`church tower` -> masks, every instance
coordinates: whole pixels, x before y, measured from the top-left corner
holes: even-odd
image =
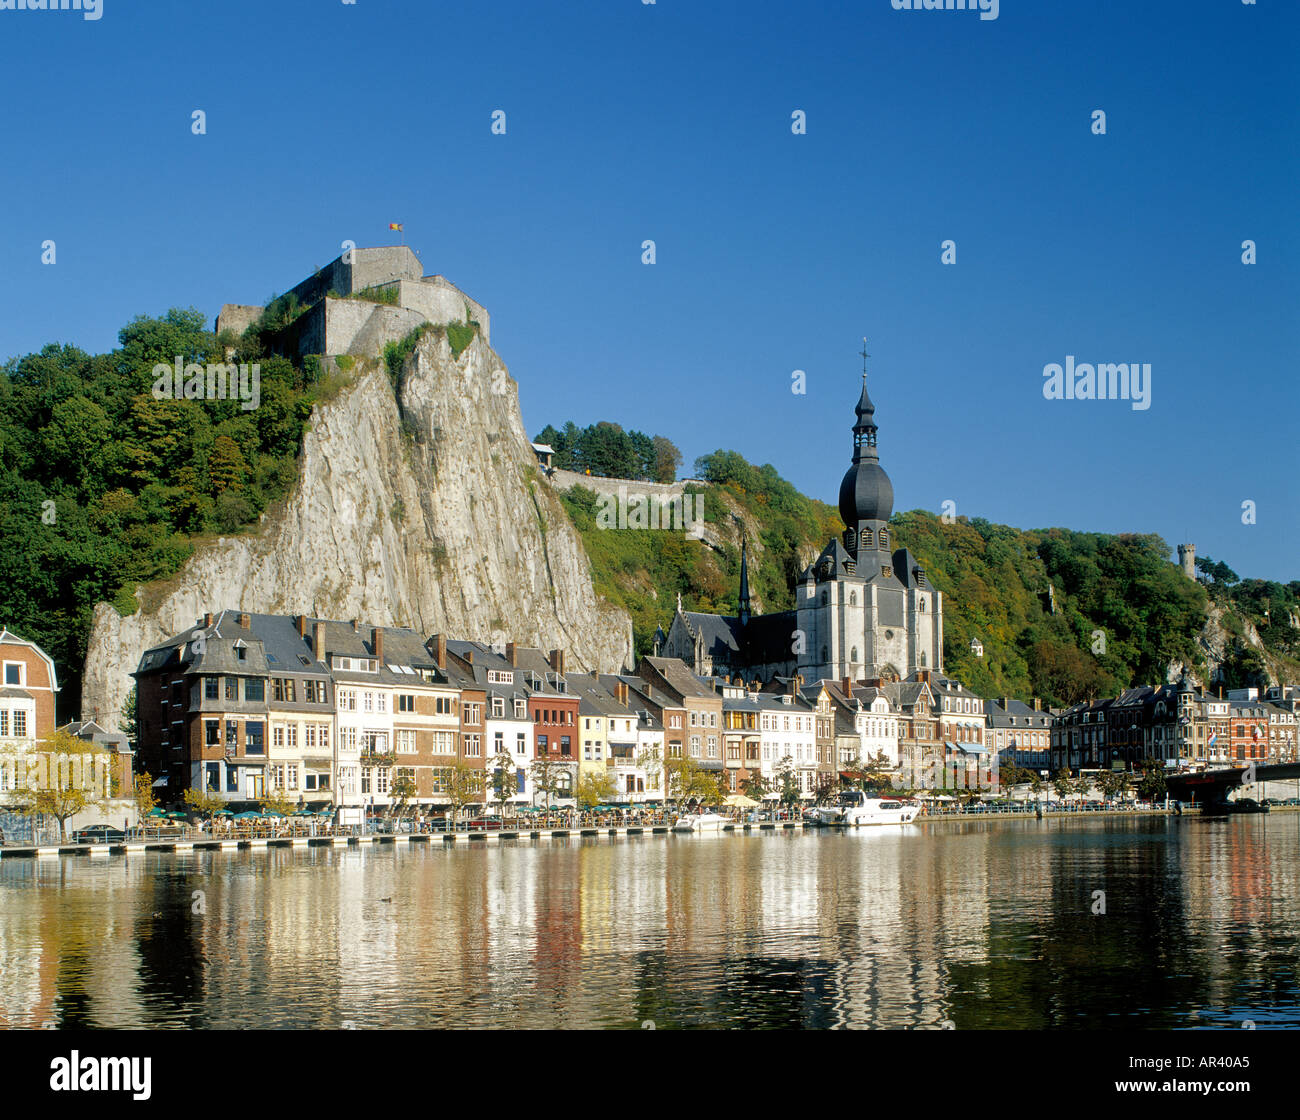
[[[839,494],[839,510],[846,527],[843,538],[844,547],[855,562],[855,573],[868,579],[889,567],[890,539],[888,521],[892,514],[894,497],[892,483],[880,464],[877,443],[877,426],[874,419],[875,409],[867,390],[864,347],[864,366],[861,396],[855,410],[856,420],[853,429],[854,447],[852,463],[841,484]]]

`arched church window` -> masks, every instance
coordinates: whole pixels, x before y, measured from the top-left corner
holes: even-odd
[[[858,652],[857,647],[852,647],[851,651],[850,658],[852,662],[856,662],[858,658]]]
[[[829,600],[828,590],[822,590],[821,601],[822,605],[827,605]]]
[[[924,614],[926,607],[926,603],[923,598],[919,600],[919,611]]]
[[[920,665],[923,669],[927,664],[927,659],[926,654],[923,650],[920,655]]]
[[[851,590],[849,601],[850,606],[857,606],[857,601],[856,592]]]

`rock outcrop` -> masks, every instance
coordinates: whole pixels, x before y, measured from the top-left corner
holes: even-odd
[[[116,721],[142,651],[189,627],[206,612],[237,607],[256,612],[293,613],[414,627],[423,633],[566,649],[570,667],[613,673],[632,660],[630,617],[595,597],[586,554],[557,496],[542,479],[519,415],[517,387],[493,349],[479,336],[456,359],[443,330],[422,337],[408,362],[396,394],[381,360],[359,362],[355,380],[315,411],[303,445],[296,485],[287,500],[266,512],[256,530],[200,548],[175,577],[139,590],[140,611],[123,618],[107,603],[97,605],[89,640],[83,690],[83,713],[104,723]]]

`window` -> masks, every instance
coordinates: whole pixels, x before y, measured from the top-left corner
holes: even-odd
[[[433,753],[449,755],[455,753],[455,746],[453,733],[446,731],[435,731],[433,734]]]
[[[464,722],[469,725],[479,725],[482,721],[482,705],[478,703],[466,703],[464,706]]]
[[[245,754],[265,754],[264,724],[260,721],[248,721],[245,726]]]
[[[389,791],[389,767],[377,767],[375,775],[375,793],[381,795],[387,795]]]
[[[413,730],[398,730],[395,732],[396,746],[396,752],[405,754],[416,753],[417,748],[416,737],[416,732]]]
[[[362,710],[369,713],[374,711],[374,694],[368,691],[363,694],[363,703]]]
[[[546,735],[539,735],[537,738],[537,749],[539,753],[545,753],[548,748],[548,740]]]
[[[505,714],[505,701],[503,697],[494,695],[491,699],[491,713],[493,718],[503,718]]]
[[[204,723],[205,732],[204,743],[209,746],[220,746],[220,720],[205,720]],[[3,729],[0,727],[0,734],[3,734]]]
[[[238,701],[238,679],[230,676],[225,679],[225,699],[229,701]]]
[[[829,600],[828,590],[823,590],[821,594],[821,601],[822,605],[827,605]]]
[[[0,710],[0,737],[6,737],[9,733],[9,710]]]
[[[849,598],[849,606],[857,606],[857,600],[856,591],[851,591]]]
[[[699,735],[694,735],[690,737],[690,756],[697,759],[700,755],[700,747],[701,741]]]
[[[272,726],[272,747],[278,750],[284,747],[284,726],[277,724]]]
[[[435,710],[437,714],[455,715],[455,701],[454,697],[446,696],[437,696],[435,702]]]
[[[526,754],[527,747],[526,744],[526,735],[522,732],[518,732],[516,739],[516,753],[522,755]]]
[[[205,699],[210,700],[220,700],[220,678],[214,677],[206,677],[204,681],[205,689]]]
[[[476,758],[481,757],[481,743],[479,734],[475,733],[467,733],[464,738],[465,750],[465,757],[469,757]]]
[[[321,680],[308,680],[304,682],[305,692],[305,701],[312,703],[323,703],[327,702],[326,682]],[[292,686],[293,681],[287,682]]]
[[[380,713],[387,713],[387,701],[388,697],[386,693],[378,693],[376,697],[376,710]]]
[[[4,668],[4,677],[6,686],[18,686],[20,687],[24,685],[24,670],[25,666],[21,663],[15,662],[6,662]]]
[[[234,721],[228,720],[226,723],[226,750],[233,753],[237,748],[237,732],[238,724]]]
[[[265,681],[262,679],[250,678],[245,680],[245,700],[252,702],[264,702],[265,698]]]
[[[414,694],[398,694],[397,699],[399,712],[412,712],[416,711],[415,700]]]
[[[294,750],[298,744],[298,724],[290,724],[286,726],[286,746]],[[313,725],[308,725],[309,731]]]
[[[570,737],[566,735],[560,737],[560,754],[563,756],[571,756],[571,744]]]
[[[499,670],[488,670],[487,677],[489,683],[509,684],[513,684],[513,673]]]
[[[516,699],[514,702],[514,713],[515,719],[520,720],[526,718],[526,702],[522,699]]]
[[[288,765],[286,768],[287,784],[287,788],[291,791],[296,791],[298,788],[298,765]]]
[[[295,683],[293,679],[273,678],[273,700],[281,703],[295,703]]]
[[[356,698],[356,691],[353,689],[347,689],[339,688],[337,692],[338,706],[340,710],[347,711],[355,711],[357,707]]]
[[[368,794],[371,792],[372,778],[372,767],[361,767],[361,794]]]

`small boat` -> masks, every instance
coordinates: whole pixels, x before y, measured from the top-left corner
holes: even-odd
[[[710,812],[698,812],[680,816],[674,823],[671,829],[675,832],[697,832],[720,831],[724,824],[730,823],[729,818]]]
[[[854,790],[841,793],[835,804],[820,808],[815,812],[823,824],[850,827],[880,825],[899,825],[911,823],[920,812],[919,806],[903,802],[896,799],[869,796],[862,792]]]

